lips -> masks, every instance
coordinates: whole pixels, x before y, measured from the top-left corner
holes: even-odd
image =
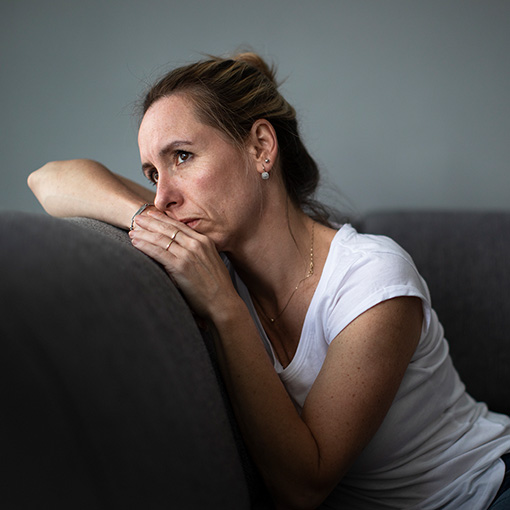
[[[199,221],[199,219],[185,219],[180,221],[185,224],[189,227],[193,229],[195,228]]]

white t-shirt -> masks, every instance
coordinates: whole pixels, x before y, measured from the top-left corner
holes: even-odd
[[[483,510],[487,508],[495,496],[504,476],[504,465],[499,457],[510,450],[510,417],[489,412],[485,404],[475,402],[467,393],[452,364],[442,327],[432,307],[428,289],[408,254],[388,237],[357,233],[353,227],[346,224],[335,235],[319,282],[306,315],[298,348],[290,364],[285,369],[279,363],[258,318],[247,288],[231,268],[233,282],[250,311],[277,372],[298,409],[302,407],[323,363],[330,343],[348,324],[365,311],[384,300],[400,296],[417,296],[423,301],[424,318],[421,338],[390,409],[378,431],[321,508],[358,510],[405,509]]]

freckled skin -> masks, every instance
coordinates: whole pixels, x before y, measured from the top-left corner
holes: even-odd
[[[261,207],[254,198],[258,196],[259,177],[254,166],[249,164],[240,151],[229,142],[218,130],[200,123],[195,116],[192,105],[184,95],[174,95],[159,100],[151,106],[145,115],[139,131],[139,143],[141,159],[148,177],[157,181],[156,207],[179,221],[186,219],[200,219],[195,229],[212,239],[220,251],[233,251],[236,245],[251,235],[257,225],[254,221]],[[161,153],[171,143],[176,143],[174,152]],[[181,153],[175,151],[185,151],[185,159]]]

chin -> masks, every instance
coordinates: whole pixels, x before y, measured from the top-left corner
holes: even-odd
[[[212,234],[211,235],[207,234],[205,234],[213,242],[218,252],[223,252],[227,250],[228,248],[228,244],[225,239],[220,237],[220,236]]]

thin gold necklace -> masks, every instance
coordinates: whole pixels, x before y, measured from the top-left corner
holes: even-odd
[[[284,313],[288,306],[292,298],[298,289],[302,282],[303,282],[314,274],[314,230],[315,222],[312,223],[311,235],[310,258],[309,267],[308,271],[305,277],[300,280],[295,287],[283,309],[273,318],[267,315],[257,299],[256,300],[257,303],[265,318],[273,323]]]

